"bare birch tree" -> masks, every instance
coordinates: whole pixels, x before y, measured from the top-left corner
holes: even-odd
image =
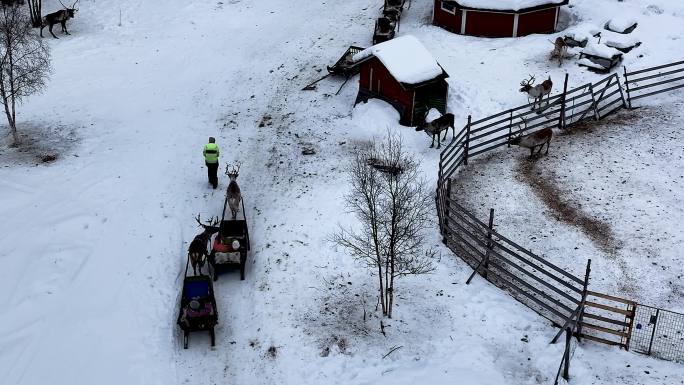
[[[352,256],[363,262],[378,279],[379,299],[383,314],[391,318],[394,301],[395,279],[403,276],[430,273],[433,269],[434,250],[425,248],[424,244],[425,238],[424,233],[429,225],[431,202],[425,181],[420,177],[417,163],[403,148],[401,140],[398,136],[390,134],[382,143],[374,143],[366,149],[357,153],[348,170],[352,190],[345,198],[349,208],[359,221],[359,226],[354,229],[341,228],[339,232],[332,236],[332,240],[349,251]]]
[[[4,6],[0,11],[0,101],[3,105],[8,122],[15,144],[19,142],[16,124],[16,107],[24,98],[41,90],[45,87],[50,68],[50,55],[48,46],[36,35],[32,33],[29,19],[25,12],[18,6]]]

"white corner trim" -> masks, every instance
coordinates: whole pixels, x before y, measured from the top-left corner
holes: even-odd
[[[468,11],[466,10],[462,10],[461,19],[461,29],[460,33],[463,34],[465,34],[466,30],[466,26],[467,16]]]
[[[514,16],[513,31],[512,37],[514,37],[514,38],[518,36],[519,15],[517,12]]]

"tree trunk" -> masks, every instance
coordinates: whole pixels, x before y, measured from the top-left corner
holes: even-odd
[[[4,108],[5,106],[5,112],[13,139],[13,145],[15,145],[19,143],[19,138],[16,127],[16,121],[13,113],[10,109],[11,102],[9,100],[5,99]]]
[[[3,90],[4,105],[8,120],[9,125],[13,136],[13,145],[17,145],[19,142],[19,138],[16,127],[16,114],[15,110],[16,104],[16,96],[14,72],[13,47],[11,37],[8,33],[6,38],[7,46],[8,75],[9,77],[9,94],[5,95],[6,90]]]
[[[40,0],[27,0],[31,22],[31,23],[34,28],[38,28],[41,27],[42,21],[42,1]]]
[[[386,304],[384,296],[384,282],[383,278],[382,265],[378,263],[378,269],[379,287],[379,291],[381,306],[383,314],[386,314]]]

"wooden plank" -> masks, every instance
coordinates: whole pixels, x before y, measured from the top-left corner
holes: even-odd
[[[673,83],[684,79],[684,75],[679,77],[665,80],[653,83],[651,83],[641,86],[635,87],[629,91],[634,92],[639,91],[644,89],[662,85],[664,84]]]
[[[600,331],[618,336],[622,338],[627,336],[628,334],[624,332],[615,330],[597,325],[592,324],[584,322],[580,322],[583,327],[586,328]]]
[[[598,337],[584,334],[580,334],[581,338],[582,338],[596,342],[602,343],[607,345],[625,347],[621,342],[612,341]]]
[[[526,265],[529,266],[536,271],[536,275],[518,264],[513,262],[498,250],[502,247],[495,241],[491,241],[493,246],[489,251],[490,255],[499,259],[523,273],[529,277],[548,287],[567,299],[576,304],[581,301],[560,290],[553,285],[543,280],[540,276],[546,276],[550,278],[571,290],[580,293],[581,291],[573,286],[569,283],[558,278],[550,274],[544,269],[526,260],[515,254],[509,254],[516,258]],[[481,247],[486,248],[487,244],[484,239],[485,235],[481,231],[479,237],[469,231],[463,226],[467,225],[456,222],[454,218],[448,217],[447,221],[462,230],[468,238],[473,240]],[[484,257],[484,252],[477,250],[481,257]],[[453,209],[449,214],[454,214]]]
[[[684,87],[684,84],[680,85],[679,85],[663,89],[640,95],[630,97],[633,101],[634,100],[650,96],[657,94],[666,92],[678,89]]]
[[[611,300],[617,302],[621,302],[630,305],[635,305],[635,302],[633,301],[617,297],[593,291],[587,291],[587,295],[591,295],[592,296]]]
[[[663,65],[648,68],[627,73],[628,76],[636,75],[636,74],[648,72],[664,68],[672,67],[673,66],[684,64],[684,61],[678,61],[680,62],[675,62]]]
[[[620,98],[617,98],[612,101],[613,102],[607,103],[597,109],[602,119],[606,116],[608,115],[608,113],[604,114],[601,114],[602,112],[618,103],[622,103],[624,101]]]
[[[640,81],[648,80],[656,78],[670,75],[682,72],[684,72],[684,68],[666,72],[664,72],[653,75],[646,76],[641,78],[634,79],[630,79],[629,82],[632,83],[636,83]]]
[[[633,314],[633,312],[601,304],[589,301],[586,301],[586,306],[593,307],[613,312],[621,314],[628,316]]]
[[[602,316],[597,315],[585,312],[583,315],[585,318],[594,319],[604,322],[614,324],[620,326],[626,327],[630,328],[631,324],[626,322],[616,320]]]

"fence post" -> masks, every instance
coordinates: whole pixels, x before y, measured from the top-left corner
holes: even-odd
[[[592,103],[590,107],[592,109],[593,109],[595,121],[599,121],[600,119],[598,114],[597,105],[598,104],[595,97],[594,93],[593,84],[590,84],[589,87],[590,93],[591,91]]]
[[[464,165],[468,165],[468,158],[470,134],[471,120],[471,115],[469,115],[467,124],[466,129],[466,133],[464,147]]]
[[[559,119],[559,124],[558,128],[562,130],[566,128],[565,118],[566,108],[566,99],[568,83],[569,75],[570,74],[566,73],[565,76],[563,93],[561,97],[561,109]]]
[[[623,102],[622,107],[625,108],[627,107],[627,99],[626,99],[623,91],[622,86],[619,79],[619,75],[615,74],[617,84],[620,92],[621,98]]]
[[[482,276],[487,280],[488,272],[490,250],[493,248],[492,235],[494,216],[494,208],[490,208],[490,213],[487,237],[488,240],[486,245],[487,249],[483,258],[477,266],[476,266],[466,282],[468,286],[472,280],[477,273],[480,269],[480,267],[484,266],[484,270]]]
[[[507,143],[507,147],[510,148],[511,146],[510,142],[512,131],[512,124],[513,114],[513,110],[510,110],[509,123],[509,133]]]
[[[628,74],[626,68],[626,66],[623,66],[625,83],[626,88],[627,98],[628,109],[632,109],[631,101],[631,97],[629,87]]]
[[[588,259],[585,273],[585,277],[583,287],[581,303],[580,304],[581,308],[578,316],[576,332],[578,341],[581,341],[582,325],[583,318],[584,314],[584,310],[588,289],[589,280],[591,269],[591,259]]]
[[[647,355],[651,356],[653,342],[657,326],[658,322],[658,318],[660,309],[656,309],[655,321],[654,323],[653,330],[652,332],[650,341]]]
[[[490,207],[490,213],[489,218],[487,238],[488,238],[487,246],[487,250],[485,256],[484,267],[484,271],[483,275],[486,280],[488,271],[490,251],[493,249],[492,235],[494,220],[494,209]]]
[[[564,361],[563,378],[567,381],[569,380],[569,376],[570,354],[570,348],[572,333],[571,327],[567,327],[569,328],[566,328],[566,342],[564,354]]]
[[[442,198],[444,203],[443,222],[443,228],[442,232],[443,238],[442,242],[446,245],[448,241],[447,235],[448,231],[448,222],[450,207],[451,187],[450,179],[444,182],[446,185],[446,196]]]

